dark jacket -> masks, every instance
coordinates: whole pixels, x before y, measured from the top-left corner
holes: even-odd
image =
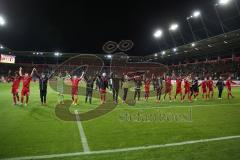
[[[46,78],[39,77],[39,87],[41,91],[46,91],[47,90],[48,78],[49,77],[44,77]]]
[[[107,87],[108,89],[108,78],[105,77],[105,78],[99,76],[98,78],[99,82],[99,87],[100,89],[104,89],[104,91]]]
[[[86,80],[86,90],[88,91],[92,91],[93,89],[94,83],[96,79],[96,78],[89,79],[85,78]]]
[[[220,91],[221,90],[224,88],[225,84],[223,80],[221,79],[219,79],[216,84],[216,85]]]
[[[142,80],[140,79],[136,79],[134,80],[135,84],[135,88],[136,90],[140,90],[142,85]]]

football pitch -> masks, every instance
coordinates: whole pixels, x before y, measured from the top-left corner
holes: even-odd
[[[55,115],[55,107],[57,104],[57,93],[48,87],[47,106],[41,106],[39,96],[38,83],[32,83],[31,88],[30,101],[28,106],[14,106],[12,101],[11,88],[11,84],[0,84],[0,159],[34,159],[87,160],[91,159],[118,160],[122,159],[133,160],[157,159],[164,160],[184,160],[189,159],[206,160],[210,159],[227,160],[240,160],[240,88],[233,88],[234,99],[227,100],[226,92],[223,93],[223,99],[218,101],[216,91],[213,100],[204,101],[199,95],[198,100],[191,103],[187,102],[181,103],[177,101],[171,103],[167,100],[164,102],[156,103],[155,98],[151,98],[147,103],[143,99],[134,106],[130,106],[121,103],[113,110],[106,114],[88,121],[65,121]],[[70,108],[71,112],[86,112],[97,107],[99,103],[99,99],[94,99],[92,104],[85,104],[84,97],[80,97],[78,106],[73,106]],[[70,96],[66,94],[65,99],[71,100]]]

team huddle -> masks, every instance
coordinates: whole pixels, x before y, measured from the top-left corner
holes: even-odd
[[[127,99],[129,90],[134,86],[134,101],[140,100],[141,96],[141,91],[143,87],[144,91],[144,98],[147,102],[150,96],[150,92],[151,84],[156,96],[156,102],[159,103],[163,94],[163,102],[166,98],[168,96],[170,102],[175,101],[179,97],[180,102],[184,102],[186,98],[190,103],[193,100],[197,100],[199,94],[202,94],[202,98],[206,100],[213,99],[214,92],[214,88],[218,88],[218,98],[222,100],[222,94],[225,86],[226,86],[228,99],[233,98],[232,91],[231,92],[232,84],[237,84],[232,81],[230,76],[225,82],[221,76],[215,84],[211,77],[205,78],[199,83],[198,76],[193,79],[191,75],[185,76],[168,76],[164,74],[158,75],[153,74],[147,77],[147,74],[143,73],[139,75],[133,74],[124,74],[120,76],[112,72],[109,76],[105,73],[97,74],[93,76],[89,76],[82,72],[81,76],[71,75],[66,71],[64,76],[61,72],[57,74],[59,75],[53,76],[55,74],[39,74],[35,68],[33,68],[31,74],[27,73],[22,74],[22,68],[17,71],[14,76],[9,76],[9,78],[12,82],[12,92],[14,105],[19,104],[27,106],[28,104],[30,92],[30,84],[32,80],[33,75],[36,75],[39,81],[40,99],[42,105],[46,104],[47,90],[48,83],[49,79],[55,79],[57,83],[58,101],[59,105],[64,103],[64,94],[65,80],[69,80],[71,84],[72,105],[77,105],[78,99],[79,81],[85,81],[86,85],[86,90],[85,103],[89,102],[91,105],[92,101],[93,91],[96,90],[99,92],[101,104],[106,103],[106,94],[108,91],[112,93],[114,102],[118,103],[120,89],[123,91],[122,102],[125,103]],[[173,79],[176,79],[176,83],[175,94],[172,98],[173,89]],[[22,80],[21,99],[19,96],[19,87]]]

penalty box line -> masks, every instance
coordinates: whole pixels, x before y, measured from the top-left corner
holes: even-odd
[[[227,140],[233,139],[237,139],[240,138],[240,134],[235,136],[220,137],[216,138],[204,139],[188,141],[179,142],[175,143],[163,144],[158,145],[144,146],[128,148],[117,149],[105,150],[96,151],[86,152],[64,153],[66,154],[54,154],[48,155],[34,156],[20,157],[1,159],[2,160],[23,160],[42,159],[47,159],[56,158],[71,157],[85,155],[93,155],[104,154],[115,153],[126,152],[144,150],[150,149],[165,148],[170,147],[187,145],[192,144],[202,143]]]
[[[86,136],[81,122],[80,119],[80,117],[77,110],[73,111],[75,112],[75,114],[77,122],[79,133],[83,148],[84,154],[86,151],[86,153],[90,152],[90,150]]]

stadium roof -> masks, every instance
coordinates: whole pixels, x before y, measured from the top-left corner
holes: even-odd
[[[198,58],[210,57],[215,55],[219,56],[223,56],[228,55],[233,53],[236,54],[240,53],[240,29],[233,31],[216,36],[205,39],[191,43],[176,47],[177,48],[172,48],[155,53],[145,57],[145,58],[150,60],[151,61],[167,61],[173,58],[176,59],[176,58],[180,58],[181,60],[181,57],[187,58],[191,57]]]

